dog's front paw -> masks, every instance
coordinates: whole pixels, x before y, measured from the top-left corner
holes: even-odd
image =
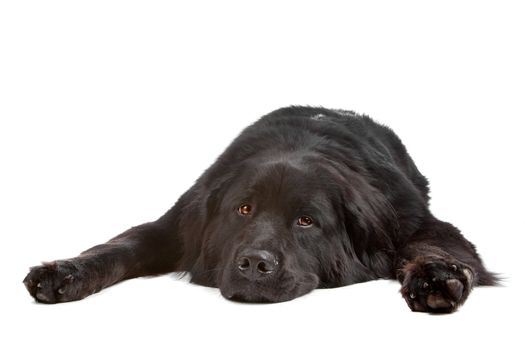
[[[473,283],[473,273],[470,268],[456,261],[447,261],[439,259],[427,258],[419,258],[406,264],[403,269],[405,277],[402,284],[401,293],[412,311],[439,313],[449,313],[455,311],[466,299],[470,293]]]
[[[82,275],[76,266],[72,262],[65,260],[42,264],[44,265],[32,267],[30,271],[23,281],[30,294],[36,301],[44,303],[53,303],[64,302],[82,299],[89,294],[84,291],[84,285]]]

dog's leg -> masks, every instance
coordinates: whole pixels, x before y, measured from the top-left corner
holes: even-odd
[[[479,256],[474,246],[462,236],[458,229],[451,224],[430,218],[410,239],[398,252],[396,263],[396,275],[402,285],[401,292],[411,310],[416,311],[438,313],[447,313],[455,311],[467,298],[472,288],[477,285],[497,285],[497,278],[485,269]]]
[[[165,273],[175,270],[177,262],[182,255],[182,246],[173,217],[177,215],[177,205],[160,219],[154,222],[134,227],[103,244],[93,247],[74,258],[55,261],[31,268],[30,272],[23,281],[30,294],[39,302],[48,303],[66,302],[81,299],[102,289],[125,279],[141,276]]]

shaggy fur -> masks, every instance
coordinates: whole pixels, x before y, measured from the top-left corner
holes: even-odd
[[[215,162],[177,202],[170,210],[156,221],[132,228],[104,244],[93,247],[75,258],[56,261],[32,268],[23,283],[38,302],[53,303],[78,300],[120,281],[134,277],[172,272],[189,272],[194,283],[219,288],[223,296],[230,299],[255,302],[277,302],[291,300],[316,288],[330,288],[377,279],[398,279],[402,285],[401,292],[411,310],[430,312],[452,312],[465,301],[474,285],[495,285],[496,278],[485,269],[473,245],[462,236],[457,228],[433,217],[428,208],[428,183],[418,170],[398,137],[388,128],[378,124],[368,117],[346,111],[304,107],[289,107],[272,112],[244,130]]]

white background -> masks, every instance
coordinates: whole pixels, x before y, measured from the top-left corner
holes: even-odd
[[[180,1],[1,1],[0,6],[0,255],[2,270],[0,302],[0,348],[73,349],[118,348],[133,349],[204,348],[226,349],[367,348],[412,348],[431,349],[477,347],[523,348],[523,275],[524,214],[523,128],[525,87],[524,10],[518,1],[436,1],[360,1],[259,1],[218,1]],[[133,225],[156,219],[180,196],[243,128],[272,109],[295,103],[355,110],[391,126],[400,135],[422,172],[431,180],[433,212],[440,218],[454,223],[476,244],[489,268],[506,276],[505,287],[476,289],[460,312],[444,317],[409,312],[394,281],[379,281],[330,290],[321,290],[287,303],[268,305],[235,304],[222,298],[217,290],[196,286],[170,276],[127,281],[80,302],[49,306],[34,303],[21,283],[30,266],[48,260],[73,256],[92,245],[105,241]]]

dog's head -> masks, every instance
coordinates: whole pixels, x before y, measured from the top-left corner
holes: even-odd
[[[319,287],[333,287],[366,280],[378,277],[378,269],[383,271],[389,268],[384,250],[390,243],[384,231],[386,226],[392,219],[387,201],[361,175],[325,157],[302,155],[293,157],[271,157],[265,160],[249,160],[244,162],[242,167],[235,169],[212,190],[207,202],[207,221],[201,255],[202,263],[210,271],[214,271],[213,278],[224,296],[229,299],[259,302],[274,302],[290,300]]]

